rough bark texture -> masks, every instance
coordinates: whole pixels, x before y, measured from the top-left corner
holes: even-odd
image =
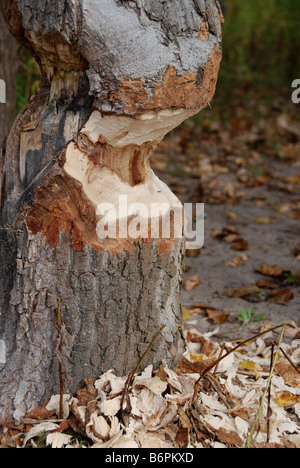
[[[13,38],[8,29],[1,13],[0,14],[0,79],[4,80],[6,84],[6,104],[0,104],[0,148],[2,145],[3,139],[8,136],[11,127],[15,117],[16,107],[16,82],[18,63],[15,38]]]
[[[1,0],[2,9],[11,31],[20,42],[32,52],[41,68],[42,90],[18,116],[8,139],[5,154],[5,182],[0,204],[0,265],[0,409],[1,415],[17,419],[58,390],[58,354],[63,365],[65,391],[76,391],[85,377],[96,377],[110,367],[123,374],[132,370],[160,327],[165,324],[164,336],[155,345],[144,364],[151,362],[158,366],[163,359],[172,367],[183,347],[179,329],[181,318],[179,295],[185,236],[153,239],[143,236],[135,240],[127,238],[100,239],[97,234],[97,205],[114,199],[123,191],[131,201],[166,201],[171,206],[180,204],[169,189],[156,178],[149,166],[149,154],[169,131],[208,104],[214,95],[221,54],[221,13],[216,0],[125,0]],[[58,298],[60,299],[63,324],[60,333],[56,326]]]

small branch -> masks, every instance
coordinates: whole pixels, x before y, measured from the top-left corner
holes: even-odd
[[[282,330],[277,349],[270,371],[269,377],[267,383],[266,388],[261,399],[261,402],[255,419],[253,424],[249,435],[246,442],[245,448],[251,448],[252,438],[262,410],[264,402],[270,386],[272,378],[275,368],[279,355],[281,343],[284,335],[286,325],[285,324],[282,326]]]
[[[59,375],[60,393],[59,414],[59,418],[63,420],[63,375],[62,371],[61,354],[61,339],[60,342],[58,350],[59,354],[58,358],[59,362]],[[59,298],[57,301],[58,306],[57,313],[57,327],[59,331],[60,334],[61,330],[61,302]]]
[[[270,419],[272,414],[272,410],[270,405],[271,401],[271,384],[270,382],[268,393],[268,401],[267,420],[267,443],[269,443],[270,435]],[[273,363],[274,345],[274,343],[272,343],[271,351],[270,368],[270,374],[272,369]]]
[[[213,375],[214,377],[217,372],[219,365],[219,363],[225,348],[225,343],[223,343],[218,359],[213,372]]]
[[[285,357],[289,362],[293,368],[297,371],[298,374],[300,374],[300,371],[299,370],[291,360],[284,350],[281,347],[280,349]]]
[[[128,403],[128,394],[129,388],[131,385],[133,381],[134,377],[140,366],[151,349],[159,336],[163,331],[166,326],[167,325],[164,325],[155,336],[151,342],[147,349],[132,372],[130,372],[126,381],[122,395],[121,404],[121,416],[125,424],[126,424],[124,418],[124,411],[123,407],[125,398],[126,397]]]

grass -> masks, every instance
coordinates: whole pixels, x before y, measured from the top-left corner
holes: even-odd
[[[249,324],[254,322],[256,323],[261,321],[265,319],[265,314],[263,313],[256,316],[254,316],[254,308],[252,307],[248,309],[245,309],[241,308],[239,312],[240,314],[237,319],[237,320],[241,322],[242,324],[241,328],[243,328]]]

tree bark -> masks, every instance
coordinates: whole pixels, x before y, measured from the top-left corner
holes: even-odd
[[[35,57],[41,69],[42,87],[40,94],[18,115],[7,142],[5,157],[5,185],[1,205],[0,232],[0,262],[2,266],[0,292],[0,414],[18,420],[59,389],[58,362],[63,366],[64,391],[75,392],[86,377],[96,377],[111,367],[123,375],[132,370],[157,332],[164,325],[163,337],[158,340],[142,365],[153,363],[156,368],[163,360],[172,367],[183,348],[181,333],[180,288],[184,250],[184,233],[175,236],[175,226],[166,237],[160,228],[153,236],[152,225],[158,220],[162,223],[173,209],[182,214],[182,206],[169,189],[154,174],[149,165],[149,154],[168,132],[209,103],[214,95],[221,56],[221,13],[216,0],[177,0],[171,1],[129,0],[0,0],[6,19],[12,33]],[[100,236],[104,218],[99,209],[104,202],[118,207],[119,195],[125,195],[131,204],[137,202],[150,209],[144,214],[133,212],[126,217],[119,211],[116,219],[117,235]],[[147,226],[137,237],[120,235],[120,225],[129,230],[134,225]],[[150,210],[151,202],[165,204],[170,211],[157,214]],[[58,302],[62,326],[57,328]]]

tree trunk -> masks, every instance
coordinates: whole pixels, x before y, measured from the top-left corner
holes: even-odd
[[[5,186],[1,204],[0,233],[0,262],[2,266],[0,292],[0,415],[18,419],[59,389],[58,362],[63,368],[64,391],[75,392],[86,377],[98,377],[102,372],[112,368],[122,375],[133,369],[157,332],[164,326],[163,336],[155,344],[142,365],[153,363],[156,368],[163,360],[172,367],[183,348],[181,333],[180,288],[185,241],[182,226],[182,206],[169,189],[154,174],[149,165],[149,154],[168,132],[209,103],[214,94],[221,55],[221,14],[216,0],[133,1],[123,0],[0,0],[11,31],[19,41],[33,53],[41,69],[42,91],[17,117],[7,142],[5,158]],[[169,220],[176,220],[168,235],[162,231]],[[57,327],[58,315],[63,322]]]

